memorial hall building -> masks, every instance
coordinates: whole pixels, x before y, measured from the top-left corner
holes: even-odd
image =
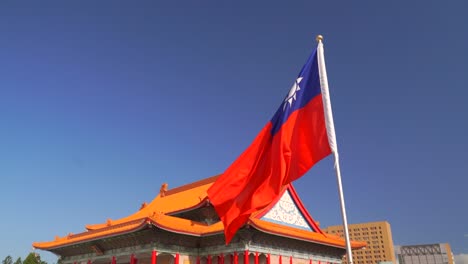
[[[224,227],[207,196],[207,191],[217,178],[216,176],[171,189],[164,183],[159,193],[150,203],[143,203],[138,211],[131,215],[117,220],[108,219],[102,223],[86,225],[86,230],[82,233],[57,236],[50,241],[33,243],[34,248],[48,251],[58,255],[62,264],[260,264],[341,264],[345,249],[345,240],[339,236],[323,232],[305,208],[292,185],[285,186],[281,195],[266,208],[252,214],[247,222],[237,233],[229,244],[225,245]],[[351,241],[351,247],[356,250],[367,246],[365,242]]]

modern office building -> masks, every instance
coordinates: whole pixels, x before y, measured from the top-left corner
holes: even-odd
[[[399,246],[395,246],[395,250],[397,258],[400,264],[454,264],[454,259],[449,243],[442,243],[440,244],[411,245]]]
[[[353,264],[377,264],[383,262],[389,262],[396,263],[395,259],[393,242],[391,228],[389,223],[385,221],[378,222],[350,224],[348,226],[351,241],[352,240],[359,241],[365,241],[368,246],[362,249],[353,250]],[[328,233],[344,237],[343,226],[330,226],[322,230]],[[343,260],[343,263],[347,263],[346,255]]]

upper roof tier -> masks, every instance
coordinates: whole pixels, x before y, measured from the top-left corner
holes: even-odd
[[[143,203],[140,209],[132,215],[116,220],[107,219],[105,223],[85,225],[87,231],[77,234],[70,234],[64,237],[55,237],[54,241],[32,243],[35,248],[49,250],[100,239],[106,237],[114,236],[137,231],[145,227],[149,224],[168,231],[193,236],[203,236],[223,233],[223,225],[210,204],[207,195],[207,190],[214,182],[218,176],[214,176],[167,191],[167,184],[163,184],[159,193],[150,204]],[[310,228],[309,230],[299,228],[261,218],[279,201],[280,197],[267,208],[252,214],[247,224],[261,231],[278,235],[341,248],[345,248],[345,242],[341,237],[323,233],[309,214],[298,197],[291,184],[284,188],[283,193],[288,192]],[[365,246],[365,242],[351,241],[352,248],[361,248]]]

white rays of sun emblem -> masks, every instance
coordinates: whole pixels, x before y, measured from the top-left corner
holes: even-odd
[[[284,101],[283,110],[283,112],[288,104],[291,108],[293,101],[295,101],[297,92],[301,89],[299,85],[300,82],[302,81],[303,77],[298,77],[291,88],[287,96]]]

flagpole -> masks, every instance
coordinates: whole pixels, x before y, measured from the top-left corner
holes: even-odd
[[[336,137],[333,119],[330,97],[328,87],[328,82],[325,64],[324,55],[323,45],[322,41],[324,36],[318,35],[316,39],[318,43],[317,53],[318,57],[318,63],[320,80],[323,104],[325,115],[327,134],[331,150],[334,156],[335,162],[335,166],[334,164],[336,174],[340,201],[343,224],[346,244],[346,250],[348,261],[348,263],[352,264],[353,262],[352,253],[350,243],[346,212],[342,185],[340,168],[338,150],[336,142]]]

